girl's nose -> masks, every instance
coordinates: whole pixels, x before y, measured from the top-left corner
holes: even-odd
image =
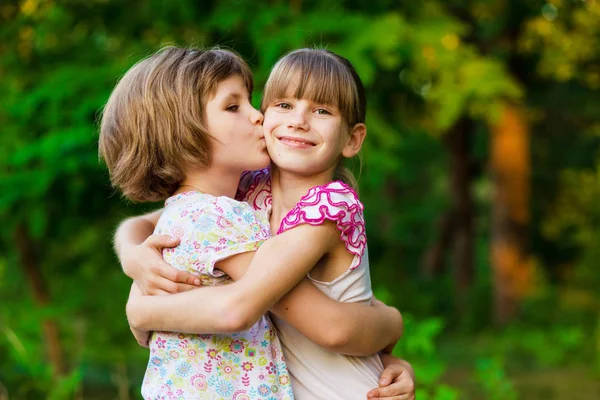
[[[301,110],[297,110],[291,115],[290,116],[290,120],[288,124],[289,128],[305,130],[308,130],[308,126],[306,117],[303,111]]]
[[[251,120],[252,124],[257,125],[262,125],[264,119],[264,115],[258,110],[254,109],[251,115]]]

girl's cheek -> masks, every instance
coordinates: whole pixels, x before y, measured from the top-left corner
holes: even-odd
[[[273,127],[272,126],[269,122],[265,120],[263,123],[263,131],[265,135],[270,134],[271,132]]]
[[[277,123],[277,117],[272,114],[272,112],[266,112],[264,116],[263,123],[264,128],[265,126],[265,131],[268,126],[269,130]]]

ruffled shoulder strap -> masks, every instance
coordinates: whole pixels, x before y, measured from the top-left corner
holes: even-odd
[[[326,185],[313,187],[283,219],[277,233],[278,234],[301,224],[320,225],[326,220],[334,221],[347,250],[356,256],[350,268],[353,269],[359,266],[366,246],[366,238],[363,206],[354,190],[343,182],[335,181]]]
[[[256,210],[265,210],[271,207],[272,203],[271,188],[271,181],[270,168],[268,167],[264,169],[256,171],[246,171],[242,174],[235,198],[236,200],[248,202]]]

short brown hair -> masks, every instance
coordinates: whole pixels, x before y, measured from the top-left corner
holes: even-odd
[[[301,99],[307,99],[317,103],[334,105],[338,107],[346,128],[350,129],[359,123],[365,123],[366,113],[366,96],[363,84],[353,65],[345,58],[326,49],[315,49],[303,48],[291,52],[282,57],[274,66],[265,85],[264,94],[261,105],[261,110],[264,114],[267,107],[275,101],[288,95]],[[341,180],[352,187],[358,189],[357,181],[351,171],[343,166],[341,158],[336,168],[334,178]]]
[[[112,184],[120,189],[125,197],[133,201],[161,201],[173,194],[185,177],[185,168],[191,165],[208,166],[210,162],[211,136],[206,130],[203,116],[206,102],[221,81],[236,75],[241,76],[249,92],[254,88],[251,70],[241,57],[231,51],[218,49],[205,50],[190,48],[166,47],[137,63],[127,71],[117,84],[106,104],[102,113],[99,142],[99,154],[106,163]]]

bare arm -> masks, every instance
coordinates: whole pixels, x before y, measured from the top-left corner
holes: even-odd
[[[309,339],[331,351],[343,354],[359,356],[373,354],[387,347],[392,347],[401,336],[403,328],[403,322],[400,312],[393,307],[356,303],[338,302],[328,297],[309,281],[305,279],[283,297],[271,310],[275,314],[289,323]]]
[[[326,224],[316,227],[301,225],[267,241],[256,254],[246,274],[238,281],[226,286],[205,288],[162,298],[142,297],[128,303],[128,312],[131,324],[135,327],[150,330],[163,330],[182,331],[194,333],[228,333],[247,329],[253,324],[288,291],[304,278],[307,273],[328,250],[339,240],[333,224]],[[368,334],[357,334],[355,338],[368,337],[373,333],[369,328]],[[394,342],[399,336],[399,328],[391,334]],[[239,255],[231,258],[245,257],[249,255]],[[367,329],[364,323],[362,329]]]
[[[162,213],[162,209],[143,215],[126,219],[118,227],[114,237],[114,248],[117,255],[120,259],[127,254],[127,251],[130,247],[142,244],[147,238],[153,234],[156,225]],[[131,277],[128,271],[124,271],[127,275]]]
[[[411,366],[405,361],[383,353],[382,360],[385,367],[379,382],[379,388],[371,390],[368,394],[369,398],[379,397],[396,398],[407,400],[414,400],[414,373]],[[327,313],[320,312],[328,309],[327,304],[332,303],[334,311],[339,304],[326,296],[308,281],[304,279],[298,286],[285,296],[276,307],[287,308],[286,299],[297,297],[297,301],[302,301],[302,295],[308,302],[309,309],[314,304],[314,314],[301,318],[302,322],[313,320],[312,326],[321,326],[325,329],[336,330],[340,327],[335,325],[327,327],[328,320],[324,320],[324,326],[319,322],[319,318],[327,318]],[[225,264],[221,264],[221,268],[229,270],[234,279],[240,279],[246,271],[246,266],[242,263],[239,268],[230,268]],[[140,344],[147,347],[148,333],[137,329],[132,326],[132,331]],[[141,298],[141,293],[136,285],[132,285],[131,296]],[[318,296],[324,296],[325,308],[319,301]],[[355,305],[366,309],[370,307]],[[247,258],[251,253],[242,255]],[[310,310],[303,310],[303,312],[310,312]],[[362,326],[368,326],[365,322]],[[370,332],[366,332],[367,338]],[[357,314],[356,318],[360,318]]]
[[[297,287],[281,299],[271,310],[281,318],[285,320],[312,341],[334,352],[352,355],[365,355],[374,353],[393,343],[401,336],[403,327],[401,315],[396,309],[384,305],[377,307],[355,303],[342,303],[332,300],[304,278]],[[123,266],[130,263],[130,269],[143,285],[138,284],[141,288],[150,287],[143,294],[157,294],[152,292],[153,288],[158,286],[167,287],[176,283],[160,275],[178,271],[164,262],[158,249],[175,245],[168,241],[166,237],[151,237],[143,246],[138,243],[144,240],[146,235],[154,230],[154,226],[160,215],[160,211],[148,215],[129,219],[122,224],[117,232],[115,243],[130,247],[121,252]],[[253,257],[253,253],[246,253],[221,261],[217,266],[235,280],[240,280],[245,273]],[[172,329],[178,331],[186,331],[182,325]],[[132,254],[129,259],[125,259],[127,251]],[[146,265],[136,262],[141,259]],[[173,288],[172,293],[179,291]]]
[[[326,295],[305,277],[301,282],[285,295],[271,308],[272,312],[290,324],[310,340],[333,352],[344,354],[361,356],[375,353],[387,346],[394,344],[402,334],[403,322],[399,311],[380,302],[375,300],[372,305],[357,303],[347,303],[335,301]],[[253,256],[251,252],[240,259],[232,258],[224,260],[218,264],[219,268],[230,276],[235,281],[242,279]]]
[[[128,314],[131,324],[135,327],[150,330],[184,331],[194,333],[229,333],[247,329],[251,326],[286,293],[301,281],[309,271],[339,240],[335,227],[331,222],[318,226],[300,225],[269,240],[258,250],[246,274],[238,281],[228,285],[217,287],[209,287],[159,298],[146,296],[130,300],[128,304]],[[243,254],[231,258],[243,257]]]

